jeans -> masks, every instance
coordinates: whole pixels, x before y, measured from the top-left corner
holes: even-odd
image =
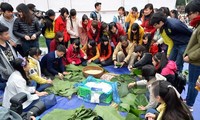
[[[185,50],[187,45],[174,45],[170,54],[169,59],[175,61],[177,65],[178,71],[181,72],[182,72],[184,60],[183,62],[183,54]]]
[[[35,47],[39,48],[39,45],[38,40],[33,40],[31,41],[23,41],[22,44],[23,53],[26,54],[29,49],[33,47]]]
[[[195,88],[197,79],[198,79],[198,77],[200,74],[200,66],[196,66],[196,65],[189,64],[189,77],[188,90],[186,100],[186,104],[189,106],[193,106],[193,105],[198,94],[198,92]]]
[[[36,90],[40,92],[45,90],[47,88],[53,85],[51,84],[37,84],[37,86]]]
[[[50,44],[52,39],[46,38],[46,45],[48,49],[48,54],[50,51]]]

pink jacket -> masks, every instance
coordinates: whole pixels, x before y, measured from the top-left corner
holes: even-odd
[[[175,62],[170,60],[169,60],[167,65],[162,69],[161,74],[161,75],[166,76],[167,75],[171,75],[169,74],[174,75],[175,73],[176,70],[177,72],[177,66]]]

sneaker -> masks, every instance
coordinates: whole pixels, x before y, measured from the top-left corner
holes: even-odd
[[[118,68],[118,66],[114,66],[114,68]]]
[[[188,106],[188,109],[191,111],[189,112],[193,112],[193,107],[192,106]]]

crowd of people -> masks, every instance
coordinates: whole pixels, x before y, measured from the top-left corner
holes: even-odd
[[[142,10],[138,11],[137,7],[132,7],[130,11],[126,12],[124,7],[119,7],[117,15],[108,23],[102,21],[101,10],[101,2],[94,3],[95,10],[90,13],[90,17],[83,13],[81,20],[77,16],[76,8],[69,11],[64,7],[60,9],[60,15],[56,18],[55,11],[51,9],[45,12],[45,16],[39,17],[35,14],[35,5],[21,3],[16,7],[17,15],[13,13],[14,8],[8,3],[1,3],[0,7],[2,12],[0,19],[0,89],[4,90],[3,107],[10,108],[9,98],[20,92],[27,93],[29,100],[24,107],[27,108],[36,100],[41,96],[48,94],[42,91],[46,88],[52,85],[52,81],[56,75],[61,79],[68,74],[65,69],[65,65],[70,64],[85,66],[92,62],[99,64],[103,66],[114,65],[114,68],[119,68],[125,66],[130,70],[137,68],[142,70],[142,75],[144,80],[129,84],[128,87],[132,87],[136,85],[147,85],[149,96],[149,104],[146,106],[138,106],[142,110],[147,110],[146,118],[150,119],[165,120],[172,120],[177,119],[186,120],[192,119],[191,112],[198,92],[195,88],[196,82],[200,73],[200,0],[193,0],[187,4],[185,11],[190,21],[190,26],[194,27],[191,29],[183,22],[178,17],[178,12],[175,10],[170,10],[166,7],[155,9],[151,3],[146,4]],[[182,72],[184,62],[189,62],[189,72],[188,91],[185,105],[175,87],[174,82],[176,80],[175,73]],[[39,40],[42,33],[46,42],[48,53],[41,58],[41,51],[39,45]]]

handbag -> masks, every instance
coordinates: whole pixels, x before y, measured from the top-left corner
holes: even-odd
[[[40,101],[41,99],[42,103],[43,101],[46,108],[46,110],[50,108],[56,104],[57,104],[56,96],[54,94],[50,94],[50,95],[40,97]]]

